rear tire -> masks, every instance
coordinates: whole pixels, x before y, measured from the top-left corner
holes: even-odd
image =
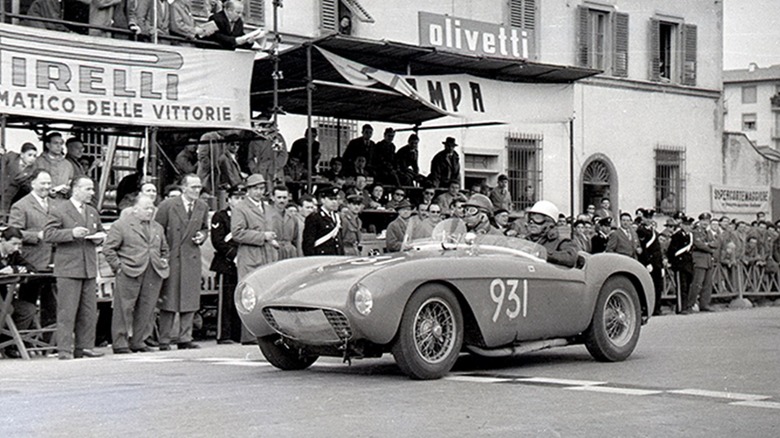
[[[463,341],[463,319],[459,303],[454,293],[445,286],[432,284],[424,286],[417,290],[408,301],[403,313],[396,341],[392,349],[395,360],[403,372],[413,379],[420,380],[438,379],[447,374],[453,366],[459,355]]]
[[[585,344],[589,352],[597,361],[608,362],[622,361],[631,355],[637,344],[640,332],[641,320],[641,311],[639,299],[634,285],[626,277],[614,277],[606,281],[600,290],[592,320],[585,334]]]
[[[257,339],[260,350],[268,361],[270,363],[277,368],[288,371],[295,370],[302,370],[308,368],[318,359],[317,355],[306,354],[305,350],[290,347],[284,343],[279,335],[268,335],[270,336],[261,337]]]

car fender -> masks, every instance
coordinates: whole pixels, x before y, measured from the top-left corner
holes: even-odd
[[[649,272],[643,265],[633,258],[614,253],[585,254],[581,252],[580,256],[585,260],[582,269],[585,269],[587,287],[592,289],[594,293],[588,294],[593,300],[589,307],[594,311],[597,297],[602,286],[609,278],[620,275],[626,276],[634,285],[640,300],[642,311],[643,321],[646,322],[652,312],[655,302],[655,295],[653,282]]]

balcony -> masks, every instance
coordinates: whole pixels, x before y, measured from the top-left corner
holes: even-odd
[[[770,97],[770,99],[771,107],[772,111],[780,111],[780,92],[779,92],[774,95]]]

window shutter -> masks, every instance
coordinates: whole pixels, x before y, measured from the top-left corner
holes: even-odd
[[[264,0],[249,0],[245,2],[245,7],[246,23],[252,25],[260,27],[265,27]]]
[[[629,22],[629,16],[625,13],[615,13],[614,60],[612,72],[614,76],[621,77],[628,77],[628,54],[629,50],[628,46]]]
[[[649,34],[650,40],[650,80],[655,81],[661,81],[660,62],[661,64],[660,55],[660,21],[656,19],[650,19],[650,30]]]
[[[337,31],[338,16],[337,18],[339,0],[320,0],[320,5],[321,29],[331,31]]]
[[[683,31],[684,46],[683,49],[683,58],[684,62],[683,67],[682,85],[696,86],[697,47],[697,26],[686,24]]]
[[[510,0],[509,4],[510,10],[510,26],[513,27],[529,30],[535,30],[536,24],[536,0]]]
[[[579,27],[577,35],[577,65],[581,67],[590,67],[589,60],[591,50],[590,45],[591,40],[590,35],[591,32],[589,28],[589,9],[582,6],[578,6],[579,21]]]

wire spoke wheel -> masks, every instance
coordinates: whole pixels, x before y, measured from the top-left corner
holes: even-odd
[[[432,298],[424,303],[417,313],[415,320],[415,326],[414,335],[416,348],[421,357],[428,362],[433,363],[439,362],[445,358],[454,346],[455,330],[453,313],[447,303],[438,298]]]
[[[452,290],[442,285],[430,284],[421,287],[413,293],[406,305],[392,350],[397,363],[404,373],[414,379],[437,379],[449,372],[459,355],[463,341],[463,318],[459,302]]]
[[[633,284],[625,277],[614,277],[605,282],[599,293],[591,323],[585,334],[585,344],[588,350],[595,359],[601,361],[620,361],[626,359],[633,351],[638,341],[641,323],[641,310],[637,292]]]

